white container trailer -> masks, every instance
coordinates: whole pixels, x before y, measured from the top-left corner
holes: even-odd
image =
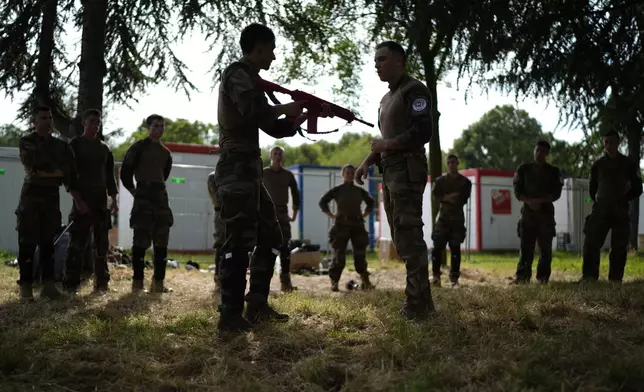
[[[583,243],[585,236],[583,232],[586,218],[592,211],[593,202],[589,193],[589,179],[568,178],[564,180],[564,185],[561,198],[554,202],[556,227],[557,238],[553,244],[553,249],[581,252],[583,247]],[[606,249],[610,248],[610,238],[611,232],[610,230],[601,249]]]
[[[291,223],[292,239],[310,240],[312,244],[320,245],[321,250],[329,251],[330,247],[328,243],[328,232],[333,223],[320,209],[319,200],[329,189],[342,183],[341,166],[324,166],[305,164],[291,165],[287,169],[294,173],[297,182],[301,198],[301,207],[295,221]],[[365,227],[369,234],[370,243],[369,248],[374,249],[376,236],[375,226],[376,206],[373,213],[365,220]],[[374,172],[372,167],[368,179],[362,187],[367,190],[372,197],[377,200],[377,184],[381,180],[370,175]],[[335,212],[335,201],[332,201],[329,205],[332,212]],[[292,200],[289,192],[289,211],[292,211]],[[347,248],[351,250],[351,242]]]
[[[468,169],[459,172],[472,181],[472,190],[470,198],[464,208],[467,232],[466,240],[462,245],[462,251],[495,251],[518,250],[520,243],[517,233],[517,224],[520,216],[521,202],[514,197],[512,182],[514,172],[510,171],[490,169]],[[429,249],[433,249],[433,242],[431,238],[432,227],[431,212],[431,177],[424,193],[423,213],[424,231],[424,238]],[[391,237],[381,197],[379,212],[380,228],[380,238],[387,240]]]
[[[212,204],[207,189],[207,176],[214,170],[218,157],[217,153],[218,148],[214,146],[182,144],[178,143],[163,143],[172,151],[173,163],[172,170],[166,184],[168,192],[170,205],[174,218],[174,224],[171,229],[168,247],[170,251],[194,253],[212,252],[214,228],[214,216]],[[129,250],[132,245],[132,230],[129,225],[130,216],[133,200],[132,195],[125,189],[119,178],[120,204],[118,224],[118,245]],[[198,165],[194,163],[209,163],[208,165]]]
[[[15,212],[18,206],[22,186],[25,174],[24,168],[20,160],[18,148],[12,147],[0,147],[0,192],[2,193],[0,207],[0,222],[2,222],[0,229],[0,250],[17,253],[18,247],[18,234],[16,230],[16,217]],[[64,186],[59,187],[60,197],[60,209],[62,216],[62,224],[68,224],[68,216],[72,206],[72,199],[70,194],[66,192]]]

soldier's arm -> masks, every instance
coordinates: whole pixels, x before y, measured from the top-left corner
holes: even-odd
[[[640,170],[637,164],[629,161],[629,165],[628,169],[629,171],[628,176],[631,186],[629,190],[626,194],[626,197],[629,201],[637,198],[642,195],[643,191],[643,187],[641,175]]]
[[[114,171],[114,157],[112,152],[106,145],[105,147],[107,150],[107,158],[105,168],[107,191],[108,195],[112,197],[116,196],[118,192]]]
[[[233,72],[223,81],[230,97],[232,101],[243,117],[256,119],[259,127],[266,133],[271,136],[277,138],[281,138],[295,135],[296,131],[293,122],[285,119],[278,119],[281,115],[285,114],[286,105],[279,105],[271,106],[268,101],[263,91],[257,89],[251,75],[243,69],[238,69]]]
[[[439,178],[432,182],[432,195],[435,201],[439,203],[443,200],[444,196],[444,190],[442,186],[442,182]]]
[[[592,165],[590,173],[589,186],[589,195],[593,202],[597,201],[596,200],[596,195],[598,188],[598,180],[599,182],[598,174],[597,161],[596,163]]]
[[[173,155],[169,154],[164,167],[164,180],[167,181],[171,172],[173,161],[172,156]]]
[[[300,209],[301,201],[301,196],[299,190],[298,185],[295,179],[295,176],[291,173],[290,179],[289,182],[289,188],[291,192],[293,209],[295,214]]]
[[[515,172],[513,179],[513,188],[515,196],[517,199],[523,202],[527,201],[528,199],[525,194],[524,166],[522,164]]]
[[[214,207],[215,204],[215,199],[216,193],[214,177],[214,173],[210,173],[208,176],[207,181],[207,189],[210,197]]]
[[[127,151],[123,160],[120,172],[120,179],[126,189],[133,195],[134,195],[135,188],[133,180],[135,168],[138,163],[136,157],[141,147],[139,143],[134,143]]]
[[[557,200],[561,197],[563,185],[563,181],[561,173],[559,169],[555,167],[553,171],[551,182],[551,191],[547,200],[549,202],[553,202]]]
[[[62,161],[60,165],[59,173],[55,173],[61,175],[63,184],[67,192],[71,193],[72,195],[77,194],[78,184],[77,170],[75,152],[70,144],[63,142]]]
[[[465,183],[463,187],[459,196],[459,200],[461,205],[465,205],[471,196],[472,182],[468,179]]]
[[[431,112],[432,104],[432,99],[429,90],[425,87],[419,85],[408,90],[404,96],[408,121],[406,129],[400,134],[393,139],[387,140],[387,145],[386,149],[389,151],[407,151],[426,144],[430,141],[433,133],[433,121]]]
[[[329,204],[335,197],[335,191],[336,187],[332,188],[324,194],[321,198],[319,202],[319,206],[323,213],[332,218],[333,218],[333,214],[330,211]]]
[[[37,157],[37,146],[34,141],[27,137],[21,137],[19,141],[19,153],[21,162],[24,166],[25,170],[33,175],[36,175],[37,167],[36,169]]]
[[[363,216],[368,216],[374,209],[375,205],[375,201],[373,197],[365,190],[361,188],[360,187],[363,198],[364,203],[365,201],[366,207]]]

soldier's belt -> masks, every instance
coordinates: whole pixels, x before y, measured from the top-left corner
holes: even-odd
[[[380,166],[384,169],[406,161],[410,157],[421,155],[425,154],[421,152],[408,152],[406,153],[396,153],[382,157],[380,162]]]
[[[235,144],[227,144],[221,148],[220,153],[228,153],[232,152],[233,153],[252,154],[257,156],[261,156],[261,150],[257,147],[234,143]]]

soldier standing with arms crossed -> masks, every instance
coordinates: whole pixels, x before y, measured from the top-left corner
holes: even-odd
[[[164,117],[154,114],[145,119],[149,134],[145,139],[135,142],[127,151],[122,164],[120,177],[124,186],[134,197],[130,220],[130,226],[133,230],[132,262],[133,272],[132,291],[136,293],[144,290],[144,259],[146,250],[153,244],[153,260],[154,270],[150,291],[154,293],[166,293],[173,290],[164,285],[167,260],[167,251],[170,229],[174,224],[173,214],[170,208],[168,195],[165,183],[170,175],[172,164],[172,157],[170,151],[162,144],[160,140],[164,132]],[[133,182],[133,176],[136,180],[136,189]]]
[[[431,139],[433,126],[431,93],[425,85],[408,75],[405,70],[406,56],[404,50],[398,43],[387,41],[376,46],[375,64],[379,78],[389,84],[389,91],[381,100],[379,111],[379,125],[383,139],[372,141],[372,153],[365,159],[356,172],[357,182],[362,185],[362,178],[366,178],[369,166],[379,163],[383,170],[383,190],[384,204],[389,224],[392,230],[393,241],[399,255],[405,261],[407,273],[405,294],[407,299],[401,310],[401,314],[408,319],[423,319],[435,310],[429,283],[428,250],[424,240],[422,215],[423,195],[428,179],[428,165],[424,147]]]
[[[239,332],[251,329],[253,324],[266,320],[288,321],[288,315],[278,313],[267,303],[276,257],[283,242],[274,206],[262,180],[262,163],[259,142],[259,128],[274,138],[295,136],[297,127],[306,120],[306,114],[302,113],[304,103],[300,102],[271,106],[262,91],[256,87],[255,79],[261,69],[268,70],[274,58],[275,37],[270,28],[260,24],[251,24],[242,31],[240,41],[243,57],[230,65],[222,72],[218,103],[218,121],[220,129],[220,157],[215,168],[215,180],[222,205],[220,216],[224,226],[225,238],[221,248],[220,270],[221,293],[219,331]],[[246,272],[250,263],[250,284],[245,315],[242,316],[246,283]],[[254,251],[250,262],[249,251]],[[286,114],[285,120],[278,118]]]
[[[215,181],[215,170],[208,175],[207,184],[208,192],[212,202],[214,211],[214,246],[213,246],[215,253],[215,272],[214,279],[216,292],[220,291],[220,282],[219,273],[221,250],[221,246],[225,237],[224,232],[225,228],[220,218],[221,208],[221,202],[217,193]]]
[[[619,134],[615,131],[609,131],[603,138],[605,155],[593,164],[590,175],[589,192],[593,202],[592,211],[586,219],[584,229],[585,236],[583,252],[582,281],[597,281],[599,277],[600,259],[600,250],[610,229],[611,231],[611,249],[609,259],[609,280],[620,284],[623,279],[627,255],[628,240],[630,232],[629,201],[636,199],[642,194],[643,190],[641,174],[638,165],[629,158],[618,151],[620,140]]]
[[[352,244],[356,272],[361,275],[363,289],[368,290],[374,288],[369,279],[369,274],[367,269],[366,250],[369,243],[368,233],[364,226],[364,220],[373,210],[375,201],[367,191],[360,187],[354,185],[355,167],[348,163],[342,169],[343,183],[329,190],[320,198],[319,205],[321,210],[335,222],[329,231],[329,241],[335,253],[329,271],[332,291],[339,291],[339,281],[346,262],[346,248],[350,239]],[[335,200],[337,205],[337,214],[331,213],[329,207],[330,200]],[[365,211],[360,210],[363,200],[366,205]]]
[[[70,229],[70,243],[67,254],[65,280],[63,284],[66,292],[74,295],[80,286],[83,256],[92,230],[97,253],[93,269],[95,278],[94,288],[95,292],[107,292],[110,279],[109,271],[106,258],[109,247],[109,229],[111,225],[111,216],[107,204],[107,196],[111,196],[111,209],[114,213],[117,208],[116,196],[118,192],[114,172],[114,157],[108,145],[98,138],[98,132],[101,126],[101,112],[96,109],[89,109],[82,116],[84,131],[82,135],[74,138],[69,142],[74,154],[76,171],[69,190],[77,192],[78,196],[75,200],[68,220],[75,222]]]
[[[39,247],[39,258],[42,269],[43,286],[40,295],[50,299],[60,299],[64,295],[54,286],[54,235],[60,229],[62,222],[59,188],[62,183],[69,192],[74,173],[73,162],[73,152],[67,143],[51,135],[52,125],[52,113],[48,107],[38,106],[33,112],[34,132],[20,138],[19,143],[20,158],[25,170],[25,174],[18,207],[16,211],[19,247],[18,253],[20,296],[22,301],[33,301],[33,281],[34,277],[33,262],[36,247]],[[75,199],[78,195],[73,192],[72,195]]]
[[[562,193],[563,179],[558,168],[545,161],[550,151],[550,144],[544,140],[536,143],[534,154],[534,162],[523,164],[516,170],[513,182],[515,197],[524,203],[521,212],[521,217],[517,226],[517,233],[520,238],[520,254],[515,278],[511,284],[526,284],[531,280],[535,246],[538,240],[540,250],[540,256],[536,276],[537,280],[541,283],[548,283],[551,273],[552,251],[552,240],[556,234],[553,202],[559,199]]]
[[[441,266],[442,256],[448,242],[451,254],[450,271],[449,276],[453,286],[457,286],[460,275],[461,253],[460,247],[466,236],[466,229],[463,208],[471,194],[472,183],[469,179],[458,172],[459,161],[457,155],[447,155],[446,161],[448,172],[434,181],[432,192],[435,202],[441,203],[437,220],[432,232],[433,247],[432,256],[433,278],[432,284],[441,287]]]
[[[276,146],[271,149],[270,153],[271,165],[263,169],[263,180],[269,195],[274,203],[276,212],[282,235],[282,245],[280,249],[280,256],[281,272],[280,276],[281,286],[281,290],[285,292],[291,292],[298,289],[292,285],[290,273],[290,255],[289,242],[291,239],[291,228],[290,224],[295,220],[300,207],[300,195],[297,183],[294,174],[283,167],[284,157],[284,151],[280,146]],[[290,189],[292,200],[292,216],[288,216],[288,193]]]

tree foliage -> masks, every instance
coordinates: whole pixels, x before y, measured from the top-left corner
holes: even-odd
[[[581,178],[587,178],[590,172],[590,168],[594,162],[602,153],[601,139],[597,136],[590,140],[572,144],[556,139],[552,133],[544,132],[540,124],[525,111],[517,109],[509,105],[496,107],[485,114],[476,122],[463,131],[462,136],[455,140],[453,147],[449,152],[457,155],[463,168],[490,168],[506,170],[515,170],[521,164],[532,160],[536,142],[543,139],[551,144],[549,162],[560,168],[565,176]]]

